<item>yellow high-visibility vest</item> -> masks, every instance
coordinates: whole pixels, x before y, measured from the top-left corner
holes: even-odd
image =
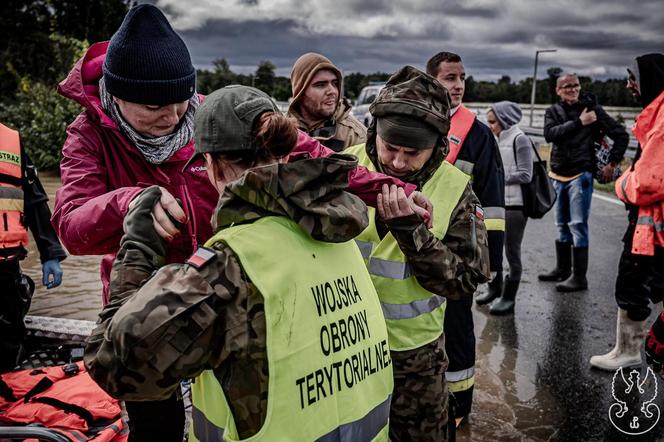
[[[293,221],[287,218],[270,216],[245,225],[234,226],[218,232],[205,245],[224,241],[239,258],[242,268],[264,298],[269,378],[266,419],[259,432],[246,440],[253,441],[388,441],[388,422],[393,379],[387,332],[379,301],[361,256],[353,241],[342,243],[327,243],[314,240]],[[201,374],[192,385],[193,419],[191,441],[239,441],[234,418],[223,390],[213,372],[209,370]]]
[[[370,208],[369,218],[370,224],[356,239],[380,299],[387,326],[391,351],[405,351],[421,347],[439,338],[443,331],[443,325],[446,299],[423,288],[412,273],[406,257],[401,251],[396,240],[389,231],[381,240],[377,232],[375,221],[375,209]],[[422,192],[432,201],[434,210],[432,232],[436,238],[441,239],[445,236],[452,212],[460,200],[470,179],[470,177],[445,161],[423,187]],[[348,148],[345,153],[357,156],[361,165],[375,172],[375,167],[366,153],[364,144]]]

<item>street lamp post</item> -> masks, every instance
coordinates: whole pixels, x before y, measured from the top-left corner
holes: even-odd
[[[534,71],[532,87],[530,107],[530,122],[529,124],[532,128],[533,124],[533,116],[535,100],[536,90],[537,73],[538,63],[538,57],[540,53],[552,52],[556,52],[556,49],[547,49],[545,50],[536,50],[535,62],[534,67]]]

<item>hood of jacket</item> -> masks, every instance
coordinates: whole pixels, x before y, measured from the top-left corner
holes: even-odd
[[[59,83],[57,90],[61,95],[78,103],[84,107],[89,117],[101,122],[105,125],[112,127],[118,127],[109,116],[104,113],[99,93],[99,81],[102,76],[102,68],[109,42],[109,41],[94,43],[87,51],[85,55],[78,61],[69,73],[67,77]]]
[[[357,158],[348,155],[334,154],[328,157],[312,158],[304,155],[296,158],[292,158],[285,164],[276,163],[247,170],[239,179],[227,185],[224,192],[220,198],[212,220],[215,231],[233,224],[249,222],[262,217],[275,215],[288,217],[296,222],[316,240],[328,242],[344,242],[352,239],[368,226],[368,209],[360,198],[345,191],[348,184],[348,173],[357,166]]]
[[[664,54],[654,53],[641,56],[636,58],[636,62],[638,67],[638,81],[640,92],[640,96],[641,102],[644,108],[654,101],[664,90]]]
[[[518,124],[522,118],[522,112],[519,106],[515,103],[508,101],[502,101],[492,104],[491,109],[503,128],[504,129],[508,129]]]

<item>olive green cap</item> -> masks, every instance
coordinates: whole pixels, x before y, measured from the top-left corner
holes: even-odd
[[[253,130],[255,120],[262,114],[266,112],[281,112],[270,96],[255,88],[239,85],[231,85],[215,91],[208,95],[197,110],[194,119],[195,153],[185,166],[187,167],[204,153],[243,153],[256,152],[258,148],[254,142]]]

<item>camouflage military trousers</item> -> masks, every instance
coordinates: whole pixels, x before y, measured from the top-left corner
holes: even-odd
[[[448,407],[449,395],[445,378],[448,362],[444,347],[444,334],[435,342],[414,350],[399,352],[391,352],[394,376],[394,389],[390,414],[390,424],[389,437],[391,442],[422,441],[447,441]]]

